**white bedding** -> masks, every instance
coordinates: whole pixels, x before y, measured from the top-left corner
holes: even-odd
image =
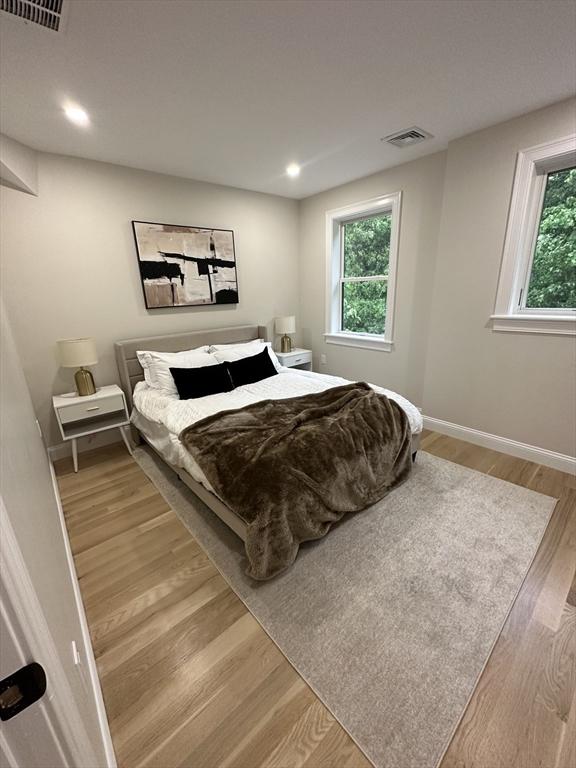
[[[220,411],[238,408],[266,399],[282,399],[319,392],[337,386],[350,383],[347,379],[296,369],[282,368],[279,374],[256,383],[239,387],[230,392],[189,400],[180,400],[177,395],[166,395],[142,382],[136,385],[133,396],[135,410],[132,415],[132,421],[171,464],[184,468],[192,477],[213,492],[209,482],[194,460],[178,440],[179,433],[187,426]],[[400,405],[407,414],[413,434],[421,432],[423,423],[420,412],[409,400],[394,392],[371,384],[376,391],[386,395]]]

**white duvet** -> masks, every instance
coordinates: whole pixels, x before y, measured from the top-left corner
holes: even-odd
[[[177,435],[187,426],[220,411],[240,408],[265,399],[282,399],[319,392],[334,387],[349,383],[347,379],[295,369],[282,368],[279,374],[256,383],[239,387],[232,391],[190,400],[181,400],[175,395],[165,395],[141,382],[136,385],[133,398],[136,408],[149,420],[163,425],[172,433]],[[395,392],[373,385],[375,391],[384,394],[399,404],[407,414],[413,434],[422,431],[422,417],[417,408],[408,400]]]
[[[211,485],[194,459],[184,448],[178,438],[179,433],[189,425],[220,411],[238,408],[266,399],[283,399],[318,392],[350,382],[343,378],[283,367],[278,374],[256,383],[239,387],[230,392],[189,400],[180,400],[177,395],[166,395],[142,382],[136,385],[133,396],[135,411],[132,415],[132,421],[146,436],[149,441],[172,465],[183,468],[197,481],[213,492]],[[397,402],[407,414],[413,434],[422,431],[422,417],[417,408],[407,399],[392,391],[373,385],[375,391],[382,393]],[[139,414],[144,415],[148,424],[139,419]]]

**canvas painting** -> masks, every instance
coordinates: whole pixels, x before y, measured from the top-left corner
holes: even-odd
[[[238,291],[233,230],[215,229],[132,221],[146,308],[150,309],[183,306],[233,304],[238,303]]]

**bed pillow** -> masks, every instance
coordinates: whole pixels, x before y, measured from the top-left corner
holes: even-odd
[[[281,370],[282,367],[276,355],[272,349],[270,342],[265,342],[261,339],[257,339],[252,341],[240,344],[218,345],[212,345],[209,352],[213,353],[219,362],[231,362],[252,356],[262,351],[263,345],[268,350],[268,354],[277,372]]]
[[[268,353],[268,349],[264,349],[255,355],[244,357],[234,361],[224,363],[228,368],[234,387],[237,387],[257,382],[270,377],[278,373]]]
[[[227,363],[191,368],[169,368],[170,372],[181,400],[185,400],[203,397],[233,390],[234,386]]]
[[[202,348],[177,352],[169,352],[165,353],[152,351],[137,351],[137,357],[143,369],[146,383],[151,387],[160,391],[164,394],[177,395],[177,390],[170,372],[170,366],[182,368],[194,368],[215,365],[219,363],[215,356],[208,352],[208,346]]]

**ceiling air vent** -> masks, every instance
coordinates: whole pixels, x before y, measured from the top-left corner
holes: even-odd
[[[27,23],[32,23],[56,32],[61,31],[63,23],[63,10],[64,0],[0,0],[0,10]]]
[[[400,148],[409,147],[428,139],[434,137],[429,133],[420,128],[414,126],[412,127],[385,137],[381,140]]]

